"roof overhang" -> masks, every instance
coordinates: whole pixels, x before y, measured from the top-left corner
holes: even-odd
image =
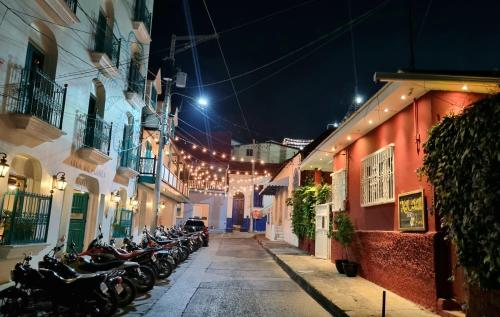
[[[285,177],[278,180],[275,180],[265,185],[265,186],[262,191],[261,189],[260,195],[276,195],[277,191],[282,188],[287,188],[289,184],[289,177]]]
[[[410,104],[412,100],[420,97],[431,90],[465,92],[491,94],[500,93],[500,77],[486,77],[406,73],[376,73],[374,79],[378,82],[385,82],[386,84],[345,121],[328,137],[315,148],[301,163],[301,170],[318,169],[329,172],[333,171],[332,158],[338,153],[364,135],[381,125]]]

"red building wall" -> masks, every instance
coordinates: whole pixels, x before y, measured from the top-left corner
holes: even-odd
[[[351,249],[351,259],[360,264],[360,275],[419,304],[432,309],[436,309],[436,301],[442,288],[438,285],[443,279],[436,276],[436,269],[444,261],[438,257],[448,256],[439,252],[441,241],[440,235],[435,231],[439,229],[439,220],[434,211],[432,197],[432,189],[425,179],[418,176],[416,171],[422,165],[423,153],[422,145],[428,137],[428,130],[450,111],[457,112],[483,96],[466,93],[444,92],[430,92],[409,105],[383,124],[362,137],[334,157],[334,171],[348,167],[348,211],[357,231],[356,240]],[[400,193],[423,189],[426,205],[427,233],[405,233],[398,231],[397,203],[391,203],[367,207],[360,207],[360,174],[361,160],[368,155],[390,144],[394,144],[394,161],[395,201]],[[332,242],[332,261],[343,257],[339,244]]]

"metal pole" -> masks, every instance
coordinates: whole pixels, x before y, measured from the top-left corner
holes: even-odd
[[[155,226],[158,226],[160,200],[161,188],[161,184],[163,176],[163,169],[164,147],[168,142],[169,135],[170,131],[166,131],[167,126],[169,126],[170,119],[167,113],[170,111],[171,101],[171,86],[174,78],[167,78],[165,97],[160,114],[159,125],[160,135],[158,149],[158,157],[156,163],[155,188],[153,204],[153,208],[156,217],[155,222]],[[170,62],[174,63],[174,59],[176,40],[176,36],[174,33],[171,38],[169,61]]]
[[[255,156],[257,152],[255,148],[255,139],[253,139],[252,154],[253,154],[252,165],[252,171],[251,180],[252,185],[251,194],[251,200],[250,217],[249,232],[253,232],[253,211],[254,205],[255,185],[254,179],[255,165]]]
[[[383,294],[382,299],[382,317],[385,317],[386,296],[386,292],[384,289],[382,296]]]

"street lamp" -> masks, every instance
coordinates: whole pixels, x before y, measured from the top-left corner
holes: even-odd
[[[0,156],[2,157],[0,160],[0,178],[1,178],[5,177],[9,169],[9,164],[7,164],[7,159],[6,161],[7,154],[2,152],[0,152]]]
[[[60,191],[64,191],[67,185],[67,182],[65,178],[65,173],[63,172],[58,172],[57,174],[53,175],[52,184],[52,192],[54,189],[58,189]]]
[[[117,189],[117,191],[112,193],[112,197],[113,203],[114,201],[117,205],[119,204],[121,199],[119,191]]]
[[[363,98],[359,95],[356,95],[354,100],[357,105],[359,105],[363,102]]]
[[[208,99],[207,99],[204,97],[199,97],[197,101],[198,104],[203,108],[207,107],[209,103]]]

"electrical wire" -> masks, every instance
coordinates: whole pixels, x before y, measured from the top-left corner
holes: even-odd
[[[259,22],[270,18],[281,14],[298,8],[309,4],[317,1],[319,0],[310,0],[292,6],[284,9],[279,10],[258,18],[248,21],[236,26],[231,27],[220,32],[219,34],[223,34],[231,32],[245,27]]]
[[[242,107],[239,98],[235,85],[233,80],[231,79],[230,82],[240,111],[245,126],[251,139],[252,135]],[[230,72],[221,44],[219,37],[216,38],[216,39],[222,59],[223,59],[224,64],[228,77],[231,78],[231,72]],[[203,3],[211,24],[213,29],[214,33],[217,34],[217,31],[213,20],[205,0],[203,0]]]

